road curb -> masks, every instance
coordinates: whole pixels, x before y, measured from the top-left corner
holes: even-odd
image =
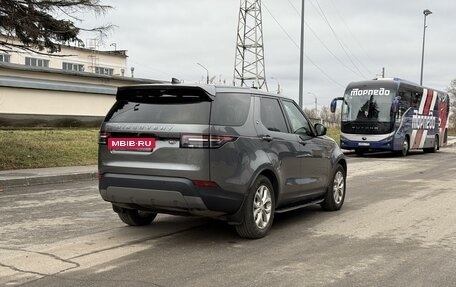
[[[75,181],[90,180],[94,180],[98,178],[98,172],[87,172],[85,173],[79,173],[58,175],[36,176],[24,177],[20,178],[4,179],[0,179],[0,189],[6,188],[21,187],[49,184],[62,183],[70,182]]]

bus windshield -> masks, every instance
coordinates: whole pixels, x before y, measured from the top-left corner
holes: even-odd
[[[344,101],[342,107],[342,122],[352,122],[356,121],[363,122],[389,122],[392,120],[391,111],[392,100],[395,96],[395,91],[387,89],[366,89],[352,88],[347,90],[344,96]]]

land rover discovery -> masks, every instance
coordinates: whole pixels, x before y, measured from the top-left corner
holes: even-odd
[[[249,88],[203,85],[170,84],[122,87],[118,89],[117,100],[102,124],[99,139],[99,190],[103,199],[112,203],[113,208],[123,222],[129,225],[138,226],[150,224],[158,213],[181,215],[195,215],[222,219],[233,225],[240,236],[248,238],[261,238],[270,230],[275,214],[304,207],[313,204],[320,204],[323,209],[331,211],[339,210],[343,205],[346,192],[346,181],[347,165],[345,157],[335,142],[326,135],[326,128],[320,124],[312,125],[308,118],[293,100],[277,95]]]

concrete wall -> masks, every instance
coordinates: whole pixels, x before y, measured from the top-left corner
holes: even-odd
[[[115,94],[101,94],[63,91],[31,89],[13,88],[1,88],[0,93],[0,114],[32,114],[55,115],[93,116],[104,116],[115,101]]]
[[[79,73],[57,71],[50,69],[32,69],[10,64],[0,64],[0,127],[6,128],[11,127],[28,127],[99,126],[102,120],[112,106],[115,101],[115,95],[118,86],[151,83],[159,83],[160,81],[119,77],[98,76],[88,73]]]

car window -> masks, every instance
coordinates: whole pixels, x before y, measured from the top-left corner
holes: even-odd
[[[152,99],[147,102],[126,101],[122,100],[117,102],[109,113],[106,118],[106,122],[123,123],[155,123],[178,124],[209,124],[210,107],[211,103],[207,101],[199,101],[192,99],[186,99],[183,97],[170,97],[172,96],[161,99]]]
[[[283,101],[283,106],[284,104],[285,111],[290,121],[293,133],[304,135],[308,135],[310,136],[312,135],[312,131],[309,123],[297,106],[292,102],[288,101]]]
[[[249,94],[240,94],[218,93],[212,107],[211,120],[211,124],[217,125],[230,126],[240,126],[244,124],[247,118],[250,107],[251,97]]]
[[[261,98],[261,120],[263,124],[267,129],[271,131],[287,133],[288,131],[286,124],[286,122],[279,103],[278,100],[270,98]]]

